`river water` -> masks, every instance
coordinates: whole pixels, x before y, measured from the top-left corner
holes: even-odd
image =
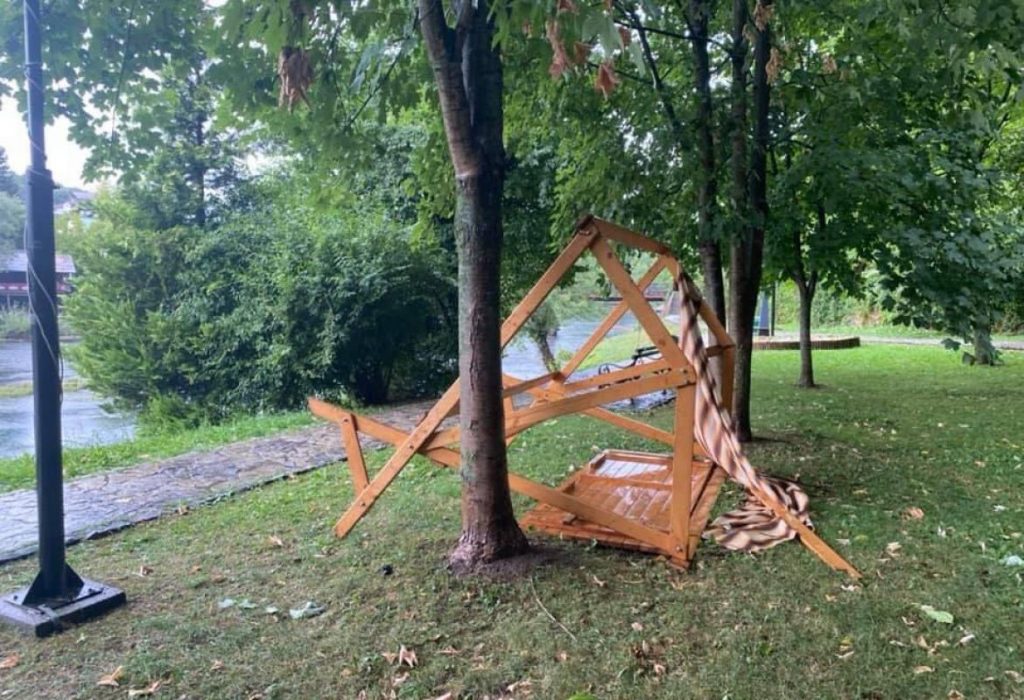
[[[62,405],[62,426],[64,446],[79,447],[114,443],[129,439],[134,434],[134,418],[129,415],[106,412],[101,406],[101,399],[90,392],[85,390],[65,393]],[[15,456],[34,451],[33,420],[33,396],[27,395],[11,398],[0,398],[0,458]],[[31,344],[26,341],[0,341],[0,385],[31,382]],[[75,372],[65,360],[65,377],[75,377]]]
[[[62,406],[62,422],[64,445],[68,447],[79,447],[114,443],[130,439],[134,433],[134,417],[126,414],[112,413],[103,409],[101,399],[87,390],[65,393]],[[33,397],[29,395],[13,398],[0,398],[0,458],[20,455],[33,451]],[[0,385],[31,382],[31,344],[26,341],[0,341]],[[546,372],[538,350],[532,342],[512,342],[504,354],[503,369],[507,373],[520,378],[529,378]],[[552,349],[556,354],[573,351],[584,342],[600,321],[601,316],[572,319],[565,323],[551,341]],[[636,322],[631,314],[626,314],[611,333],[635,328]],[[76,377],[72,367],[65,360],[65,377]]]

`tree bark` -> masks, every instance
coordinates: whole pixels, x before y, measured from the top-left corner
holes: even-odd
[[[797,385],[806,388],[812,388],[816,386],[814,378],[811,339],[812,324],[811,320],[813,303],[817,285],[817,275],[813,272],[809,280],[795,280],[799,296],[799,334],[800,356],[800,373]]]
[[[698,244],[704,280],[704,295],[720,320],[726,320],[726,303],[723,274],[721,248],[715,232],[715,220],[718,185],[713,130],[713,106],[710,82],[711,74],[708,50],[708,32],[710,9],[709,0],[690,0],[690,33],[695,65],[695,86],[698,98],[696,117],[697,141],[701,175],[698,190]]]
[[[459,341],[462,508],[462,533],[449,561],[457,568],[466,568],[524,552],[529,546],[515,519],[509,490],[503,413],[500,344],[500,260],[503,235],[501,209],[505,162],[503,143],[503,80],[500,54],[493,44],[493,27],[487,1],[454,3],[455,28],[447,25],[441,0],[418,0],[421,28],[437,86],[447,141],[455,170],[457,203],[455,223],[459,263]]]

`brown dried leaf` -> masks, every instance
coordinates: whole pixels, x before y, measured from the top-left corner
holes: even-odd
[[[532,681],[529,679],[524,679],[508,685],[505,690],[510,693],[514,693],[518,690],[529,691]]]
[[[97,684],[98,686],[119,687],[119,681],[124,675],[124,670],[123,666],[118,666],[115,670],[101,677]]]
[[[549,74],[554,78],[559,78],[568,70],[570,63],[565,47],[560,36],[560,26],[556,20],[548,20],[546,24],[546,36],[553,52],[552,61],[549,67]]]
[[[592,580],[594,584],[601,588],[603,588],[607,585],[606,582],[600,579],[595,575],[592,575]]]
[[[573,63],[578,66],[586,63],[593,48],[588,44],[580,42],[574,42],[574,48]]]
[[[162,684],[162,680],[156,680],[144,688],[134,689],[129,689],[128,694],[128,698],[143,697],[153,696]]]
[[[568,12],[574,14],[578,12],[578,8],[573,0],[558,0],[556,13]]]
[[[964,700],[964,695],[959,691],[955,689],[951,689],[947,695],[948,700]]]
[[[269,543],[274,546],[280,548],[285,547],[285,544],[281,538],[275,535],[268,536]]]
[[[223,669],[225,666],[224,662],[220,660],[214,660],[211,665],[210,671],[217,671]]]
[[[1024,683],[1024,675],[1016,671],[1008,670],[1003,673],[1016,683],[1020,684]]]
[[[137,570],[137,575],[141,577],[146,577],[153,573],[154,569],[146,565],[141,565],[138,571]]]
[[[619,26],[618,31],[624,48],[629,46],[632,40],[632,36],[631,32],[628,28]]]
[[[934,668],[924,665],[920,665],[913,668],[913,673],[916,675],[927,673],[934,673]]]
[[[391,652],[381,652],[381,656],[385,659],[388,664],[394,664],[398,658],[398,654]]]
[[[921,508],[912,506],[907,508],[903,511],[903,518],[910,520],[921,520],[924,516],[924,512]]]
[[[599,66],[595,80],[595,89],[600,92],[607,99],[620,83],[620,81],[615,72],[611,61],[609,60],[604,62]]]
[[[449,646],[445,648],[438,651],[437,653],[444,655],[453,656],[459,655],[461,652],[453,647],[449,645]]]
[[[8,670],[16,667],[19,663],[21,658],[19,654],[13,653],[0,660],[0,670]]]
[[[775,83],[783,67],[782,55],[777,48],[772,47],[770,51],[770,57],[765,67],[767,79],[770,85]]]
[[[403,645],[401,645],[398,655],[398,662],[400,667],[403,664],[409,667],[415,667],[418,662],[416,654],[413,650],[408,649]]]
[[[567,653],[564,650],[557,652],[555,657],[558,662],[563,663],[567,661],[569,657]]]
[[[763,0],[758,0],[754,13],[754,22],[758,30],[763,32],[771,20],[774,13],[774,6],[770,4],[765,4]]]
[[[637,621],[635,621],[631,624],[631,628],[635,631],[640,632],[644,630],[644,626],[641,622]]]

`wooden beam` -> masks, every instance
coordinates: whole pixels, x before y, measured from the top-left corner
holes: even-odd
[[[563,376],[567,377],[573,374],[578,368],[589,356],[593,350],[629,309],[629,303],[622,299],[612,310],[567,363],[562,367],[561,372]],[[640,289],[645,290],[665,268],[665,263],[660,257],[640,279],[637,284]]]
[[[689,367],[689,363],[662,321],[633,281],[612,249],[603,238],[597,238],[592,247],[593,253],[611,281],[619,290],[650,339],[670,364],[676,367]]]
[[[339,423],[346,450],[347,461],[353,481],[354,491],[359,492],[368,486],[369,481],[361,447],[355,427],[352,414],[348,413]]]
[[[562,415],[579,412],[608,403],[664,389],[679,387],[691,382],[692,373],[684,369],[676,369],[655,376],[608,387],[587,393],[555,399],[549,402],[517,411],[506,422],[506,433],[511,434],[519,432],[546,420]]]
[[[674,443],[672,469],[672,497],[670,509],[670,531],[677,544],[682,547],[688,560],[694,553],[689,548],[689,527],[692,499],[692,465],[694,458],[694,420],[696,388],[693,384],[677,389],[674,416]]]
[[[666,533],[643,525],[555,489],[543,485],[510,472],[509,477],[510,488],[519,493],[577,516],[593,523],[604,526],[660,549],[669,555],[674,551],[674,543]]]
[[[660,255],[671,255],[671,250],[663,244],[630,230],[608,221],[594,217],[592,223],[603,236],[632,248],[646,251]]]

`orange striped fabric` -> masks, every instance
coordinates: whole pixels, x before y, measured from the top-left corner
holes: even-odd
[[[701,294],[685,273],[680,280],[683,289],[681,347],[684,355],[694,368],[697,378],[695,417],[695,438],[711,459],[727,473],[729,477],[747,490],[747,500],[738,508],[715,519],[706,529],[704,536],[729,549],[750,552],[763,550],[797,537],[797,533],[763,504],[757,493],[773,496],[808,527],[812,526],[809,516],[807,494],[794,482],[765,476],[756,471],[747,458],[741,445],[732,428],[731,419],[723,407],[714,377],[710,371],[707,353],[698,324]]]

